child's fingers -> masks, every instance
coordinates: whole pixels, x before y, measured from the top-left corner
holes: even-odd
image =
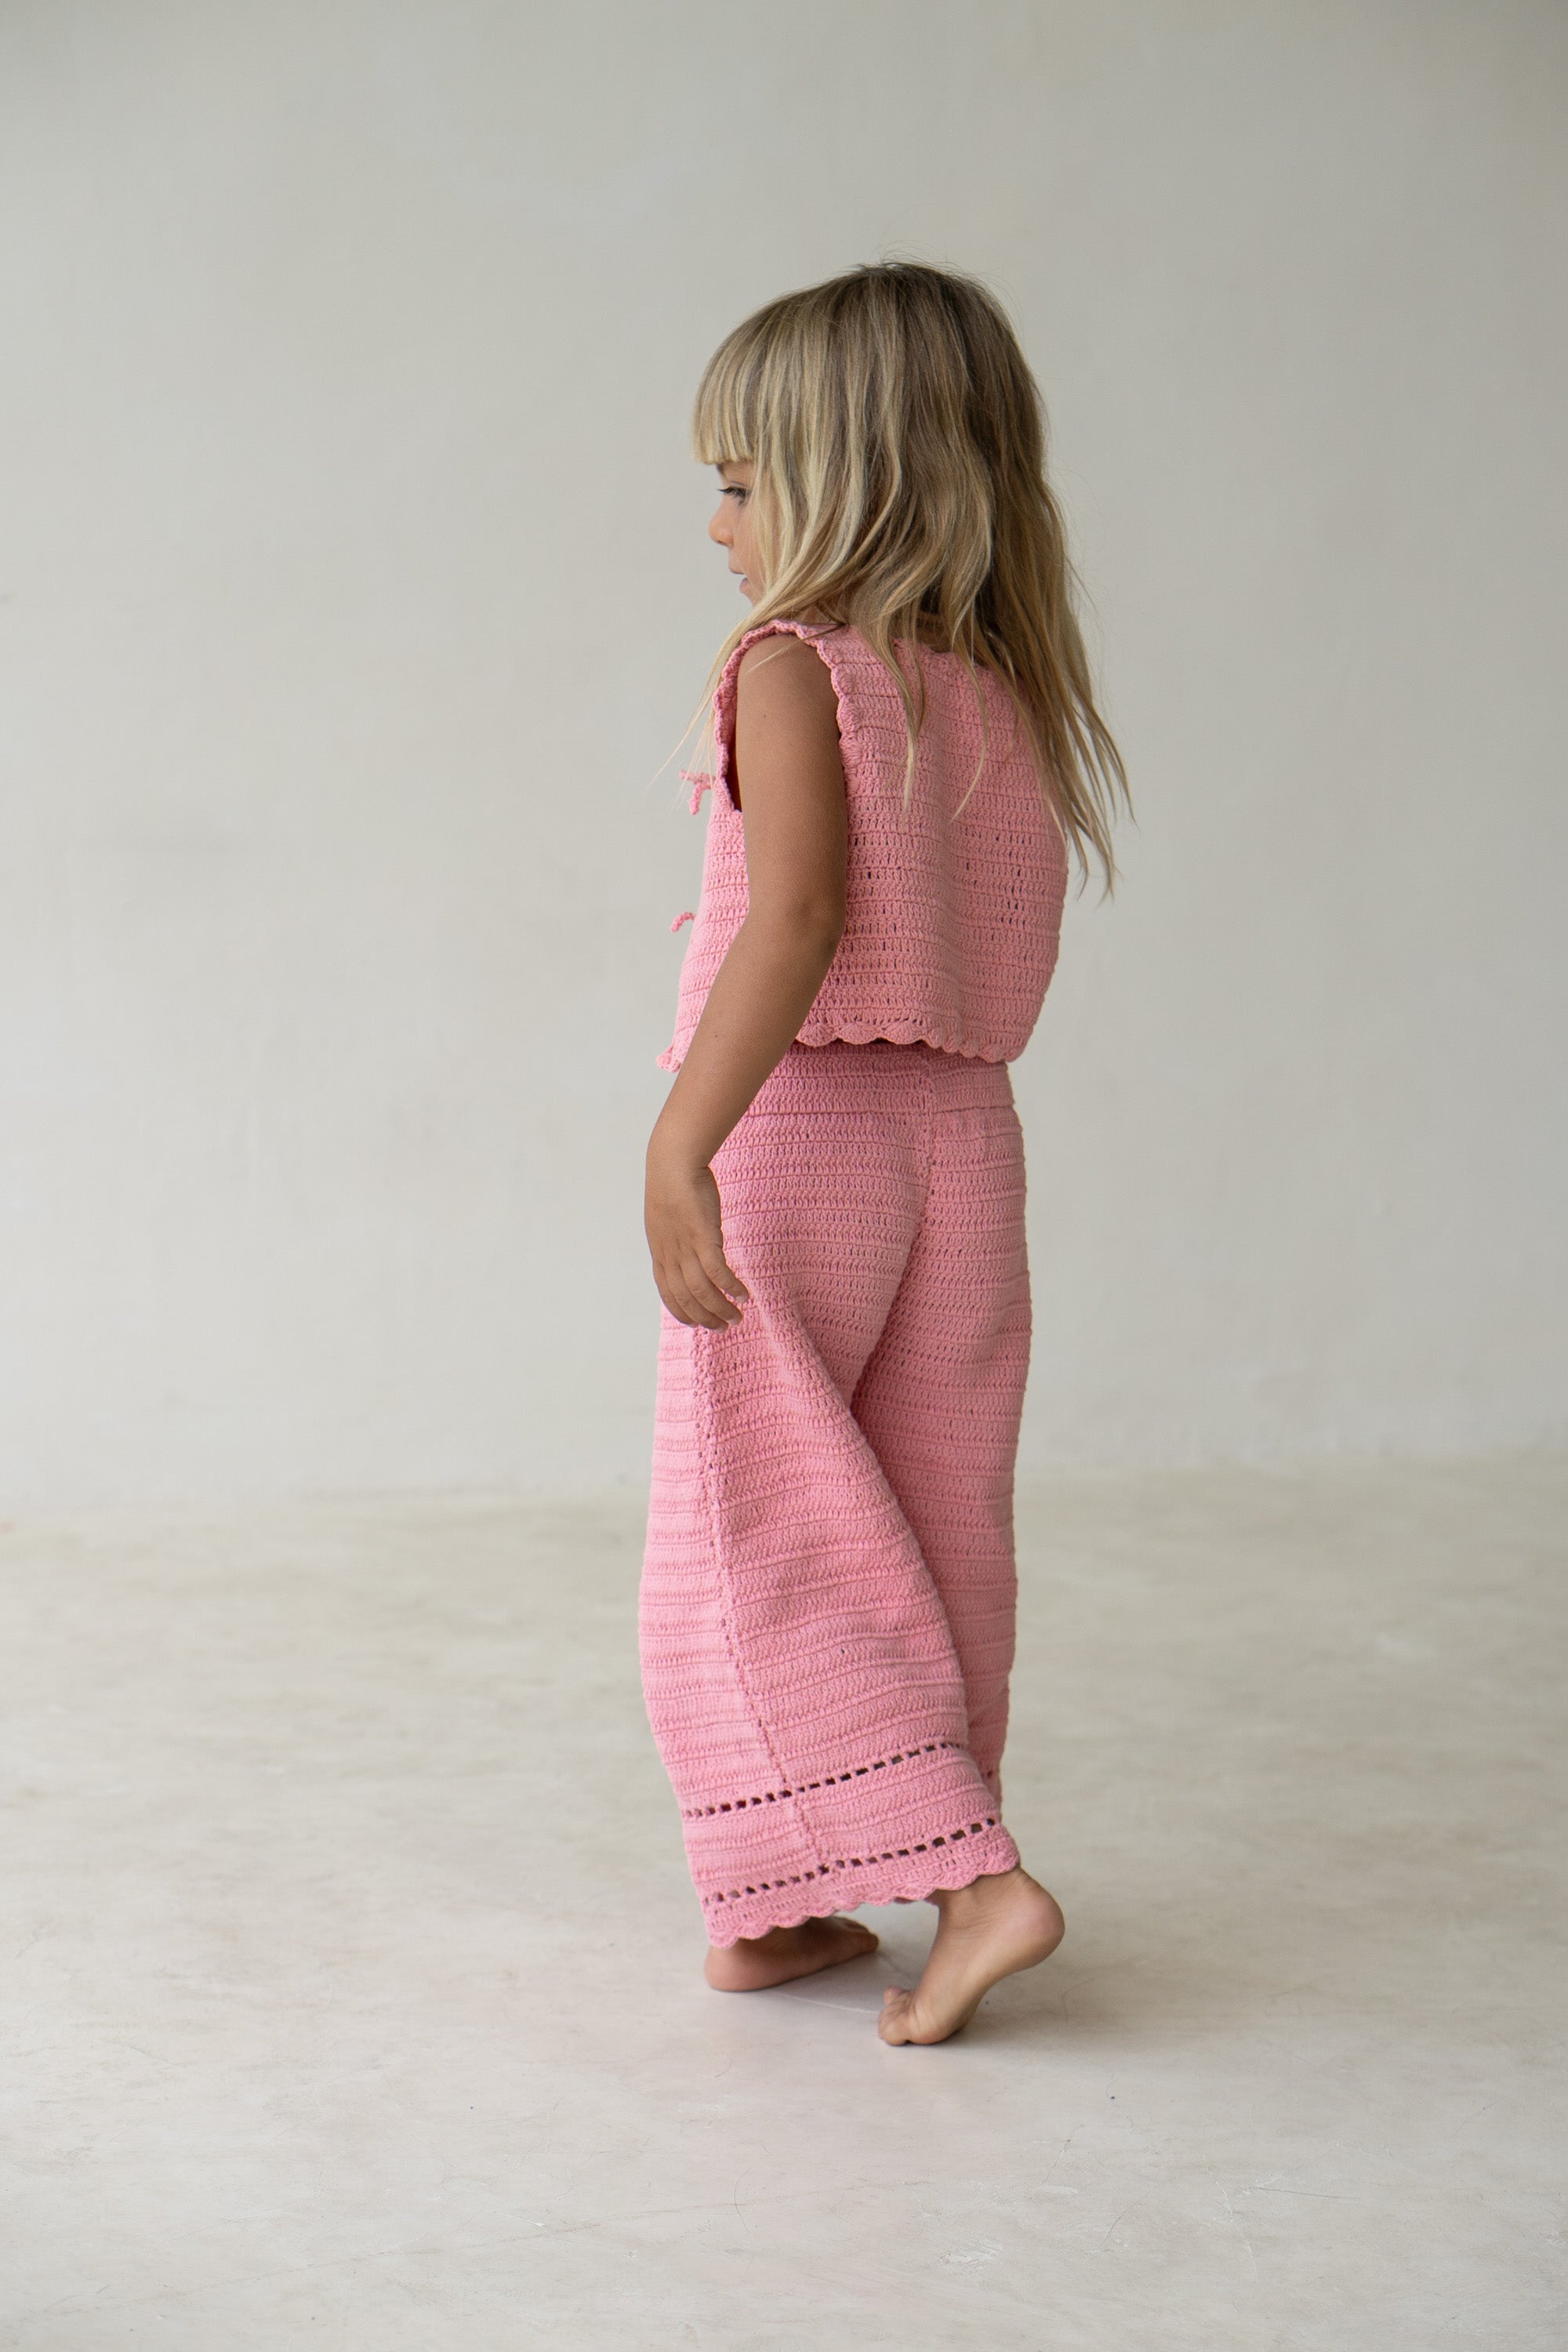
[[[660,1296],[667,1309],[677,1321],[686,1326],[717,1330],[727,1328],[717,1316],[705,1313],[679,1287],[672,1286],[660,1286]]]
[[[690,1281],[688,1268],[680,1259],[665,1259],[655,1263],[656,1282],[666,1307],[681,1322],[712,1329],[725,1328],[737,1310],[726,1301],[714,1296],[705,1301],[697,1292],[707,1286]]]
[[[750,1302],[750,1294],[742,1279],[730,1265],[721,1250],[710,1245],[700,1252],[700,1265],[708,1281],[726,1297],[742,1307]]]
[[[727,1318],[703,1309],[685,1293],[676,1288],[665,1293],[665,1303],[677,1320],[688,1326],[717,1331],[729,1328],[733,1317]]]
[[[681,1319],[712,1328],[728,1328],[740,1319],[740,1304],[725,1294],[710,1277],[702,1259],[692,1251],[660,1267],[660,1286],[671,1309]]]
[[[725,1328],[740,1321],[741,1301],[731,1297],[721,1286],[705,1258],[694,1256],[684,1261],[680,1270],[686,1291],[702,1309]]]
[[[710,1286],[724,1297],[744,1306],[750,1296],[743,1282],[729,1264],[724,1254],[722,1230],[716,1190],[703,1204],[706,1213],[682,1238],[688,1281],[695,1275]]]
[[[656,1284],[664,1307],[678,1321],[689,1325],[703,1325],[706,1319],[681,1284],[668,1273],[656,1267]]]
[[[749,1303],[749,1292],[724,1257],[721,1234],[700,1235],[695,1240],[682,1269],[688,1285],[698,1297],[721,1310],[729,1322],[739,1319],[738,1312]]]
[[[651,1178],[646,1221],[657,1284],[668,1310],[683,1322],[712,1329],[732,1328],[750,1302],[750,1293],[725,1256],[720,1197],[710,1171],[703,1169],[693,1182],[668,1190]]]

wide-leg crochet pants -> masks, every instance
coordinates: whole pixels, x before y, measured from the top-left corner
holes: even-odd
[[[714,1945],[856,1905],[922,1895],[1015,1866],[1018,1853],[1000,1820],[999,1774],[1015,1635],[1013,1478],[1030,1326],[1021,1140],[1006,1066],[881,1041],[792,1048],[715,1160],[728,1255],[752,1295],[740,1327],[718,1333],[664,1319],[640,1633],[650,1723],[682,1810],[689,1862]]]

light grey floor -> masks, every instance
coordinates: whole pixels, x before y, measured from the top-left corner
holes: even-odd
[[[913,1974],[933,1916],[924,1906],[877,1914],[886,1954],[796,1989],[742,1999],[708,1992],[672,1806],[642,1722],[634,1657],[636,1512],[475,1501],[316,1506],[216,1521],[109,1519],[3,1534],[8,2139],[3,2340],[27,2352],[629,2347],[631,2352],[1096,2347],[1096,2352],[1527,2352],[1568,2342],[1561,2281],[1562,1791],[1551,1779],[1563,1703],[1562,1547],[1568,1466],[1539,1463],[1211,1475],[1051,1489],[1024,1512],[1025,1627],[1007,1799],[1026,1856],[1063,1900],[1069,1937],[1051,1964],[995,1993],[966,2036],[939,2050],[886,2050],[872,2031],[881,1983]]]

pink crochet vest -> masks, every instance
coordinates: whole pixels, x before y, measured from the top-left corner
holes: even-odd
[[[789,630],[815,646],[828,667],[836,691],[848,811],[847,923],[839,947],[798,1035],[801,1043],[917,1042],[991,1062],[1016,1059],[1031,1035],[1056,960],[1067,877],[1062,833],[1047,810],[1028,743],[1006,690],[982,669],[988,723],[984,764],[975,782],[983,734],[974,685],[958,656],[921,648],[926,702],[908,810],[903,803],[908,737],[904,708],[895,682],[856,630],[778,620],[748,633],[725,667],[713,700],[717,773],[693,778],[692,813],[713,787],[701,894],[680,976],[676,1033],[659,1065],[673,1070],[684,1056],[713,980],[749,906],[742,823],[731,786],[737,673],[743,652],[763,635]]]

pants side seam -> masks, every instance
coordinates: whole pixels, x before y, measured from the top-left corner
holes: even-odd
[[[731,1667],[780,1784],[787,1779],[770,1726],[743,1668],[734,1625],[730,1570],[723,1538],[712,1359],[712,1335],[698,1326],[693,1334],[693,1390],[702,1481],[712,1545],[716,1581],[720,1598],[720,1621]],[[796,1814],[819,1869],[826,1866],[807,1812],[803,1807]]]

